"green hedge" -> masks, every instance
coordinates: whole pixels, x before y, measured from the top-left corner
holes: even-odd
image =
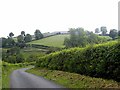
[[[120,81],[120,44],[116,42],[108,42],[108,43],[93,45],[95,46],[88,46],[84,48],[75,48],[63,50],[58,52],[52,53],[46,56],[39,58],[39,59],[36,63],[36,67],[45,67],[49,69],[60,70],[71,72],[75,72],[81,74],[97,77],[100,77],[110,79],[114,79],[118,81]]]

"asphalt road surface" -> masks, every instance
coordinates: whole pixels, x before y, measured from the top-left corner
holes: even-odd
[[[17,70],[13,71],[10,77],[10,88],[65,88],[59,85],[54,83],[54,82],[47,80],[42,77],[38,76],[25,72],[25,70],[29,69],[28,68],[24,68]]]

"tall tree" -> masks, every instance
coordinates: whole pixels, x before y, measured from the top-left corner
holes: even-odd
[[[43,34],[39,31],[41,30],[36,29],[35,33],[34,33],[36,41],[37,40],[43,38]]]
[[[18,43],[23,43],[24,41],[24,37],[21,35],[20,34],[17,38]]]
[[[32,40],[32,36],[30,34],[26,34],[25,39],[24,37],[25,42],[30,42]]]
[[[103,26],[101,28],[102,35],[105,36],[107,32],[107,27]]]
[[[13,32],[9,33],[9,37],[11,37],[11,38],[15,35],[12,33]]]
[[[112,39],[115,39],[117,37],[118,33],[116,29],[111,29],[109,35]]]
[[[25,31],[21,31],[21,35],[25,36]]]
[[[13,47],[15,45],[15,41],[10,37],[8,37],[6,41],[7,43],[6,42],[7,47]]]
[[[100,32],[99,28],[96,28],[95,31],[95,33],[100,33]]]

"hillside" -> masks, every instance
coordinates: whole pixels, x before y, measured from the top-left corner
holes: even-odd
[[[52,36],[45,38],[43,38],[43,39],[30,42],[27,44],[33,44],[42,45],[56,47],[63,48],[64,47],[63,43],[64,45],[64,41],[65,37],[69,37],[69,35],[54,35],[56,36]]]

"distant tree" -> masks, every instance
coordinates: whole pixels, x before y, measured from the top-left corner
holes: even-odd
[[[15,35],[12,33],[13,32],[9,33],[9,37],[11,37],[11,38]]]
[[[34,33],[36,41],[37,40],[43,38],[43,34],[39,31],[41,30],[36,29],[35,33]]]
[[[32,40],[32,36],[30,34],[26,34],[25,39],[24,37],[25,42],[30,42]]]
[[[64,45],[67,47],[71,47],[70,41],[69,38],[66,37],[64,40]]]
[[[24,36],[25,36],[25,31],[21,31],[21,35]]]
[[[17,38],[18,43],[23,43],[24,41],[24,37],[21,35],[20,34]]]
[[[26,47],[25,40],[24,41],[24,36],[23,35],[19,35],[17,38],[18,43],[16,45],[21,48],[22,48]]]
[[[98,40],[98,36],[92,32],[89,32],[91,33],[87,36],[87,40],[88,44],[92,44],[100,42]]]
[[[21,54],[17,54],[16,57],[16,61],[17,63],[21,63],[25,61],[24,56]]]
[[[86,34],[83,28],[75,28],[77,29],[73,28],[70,28],[69,30],[70,34],[70,38],[65,38],[64,45],[65,43],[66,47],[75,47],[79,46],[82,47],[86,45]]]
[[[99,28],[96,28],[95,31],[95,33],[100,33],[100,32]]]
[[[102,35],[105,36],[107,32],[107,27],[103,26],[101,28]]]
[[[109,35],[112,39],[115,39],[117,37],[118,33],[116,29],[111,29]]]
[[[15,45],[15,41],[10,37],[9,36],[6,40],[6,46],[9,47],[13,47]]]
[[[120,30],[118,30],[118,40],[120,44]]]

